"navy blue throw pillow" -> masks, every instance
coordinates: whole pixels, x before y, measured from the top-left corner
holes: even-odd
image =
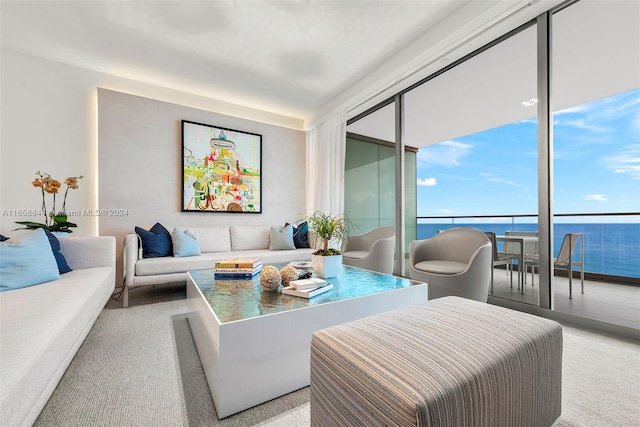
[[[142,241],[143,254],[143,258],[150,258],[170,256],[173,255],[173,250],[171,236],[167,229],[157,222],[149,231],[143,229],[139,227],[135,227],[135,231],[140,237]]]
[[[2,235],[0,235],[0,242],[2,242],[8,240],[8,238]]]
[[[302,223],[297,227],[293,226],[293,236],[294,244],[296,248],[310,248],[308,237],[308,225],[306,221]],[[286,223],[285,226],[289,225],[289,223]]]
[[[59,241],[55,235],[48,230],[44,229],[45,232],[49,240],[50,245],[58,267],[59,273],[62,274],[72,271],[66,260],[64,256],[61,252],[61,246]]]

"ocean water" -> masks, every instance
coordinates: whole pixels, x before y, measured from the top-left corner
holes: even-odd
[[[555,256],[557,256],[565,233],[584,233],[584,241],[585,271],[602,274],[640,278],[640,223],[600,224],[583,223],[567,224],[554,224],[554,246]],[[498,224],[418,224],[417,233],[417,239],[423,239],[434,236],[440,230],[456,227],[471,227],[494,232],[498,235],[504,235],[505,231],[537,231],[537,224],[517,224],[506,223]],[[573,257],[579,256],[579,247],[577,247]],[[501,243],[497,244],[500,250]]]

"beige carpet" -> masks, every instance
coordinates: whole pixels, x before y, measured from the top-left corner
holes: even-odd
[[[309,426],[309,389],[305,388],[222,420],[218,420],[185,315],[187,309],[183,285],[132,291],[130,309],[119,309],[120,302],[110,302],[102,313],[36,422],[35,426],[184,426]],[[554,426],[638,426],[640,419],[640,344],[589,332],[564,326],[563,414]]]

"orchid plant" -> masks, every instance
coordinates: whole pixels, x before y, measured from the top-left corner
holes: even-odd
[[[78,180],[83,178],[83,175],[66,178],[63,183],[66,187],[64,194],[62,205],[60,210],[56,212],[56,197],[59,192],[62,185],[58,180],[52,178],[50,174],[37,171],[36,178],[32,183],[33,187],[41,189],[42,197],[42,202],[41,211],[45,218],[45,222],[41,223],[30,221],[21,221],[16,223],[23,225],[28,229],[44,228],[50,231],[73,232],[69,229],[78,225],[67,221],[66,206],[66,202],[69,189],[79,189]],[[52,208],[50,212],[47,208],[46,194],[52,194]]]

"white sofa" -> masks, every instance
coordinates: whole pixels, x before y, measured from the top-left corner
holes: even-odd
[[[201,255],[186,257],[175,257],[171,256],[154,258],[143,258],[142,253],[141,240],[137,234],[130,234],[125,237],[123,256],[123,272],[124,278],[123,301],[123,307],[128,307],[128,292],[130,288],[178,282],[185,282],[187,278],[186,271],[213,268],[216,261],[232,258],[261,258],[263,265],[274,263],[285,263],[293,261],[310,261],[314,248],[302,248],[290,250],[269,250],[270,238],[270,226],[219,226],[217,227],[177,227],[197,239],[200,246]]]
[[[60,237],[61,251],[73,271],[63,274],[60,279],[29,287],[0,292],[0,426],[27,426],[32,425],[53,392],[62,376],[100,313],[114,291],[115,283],[115,236],[96,237]]]

